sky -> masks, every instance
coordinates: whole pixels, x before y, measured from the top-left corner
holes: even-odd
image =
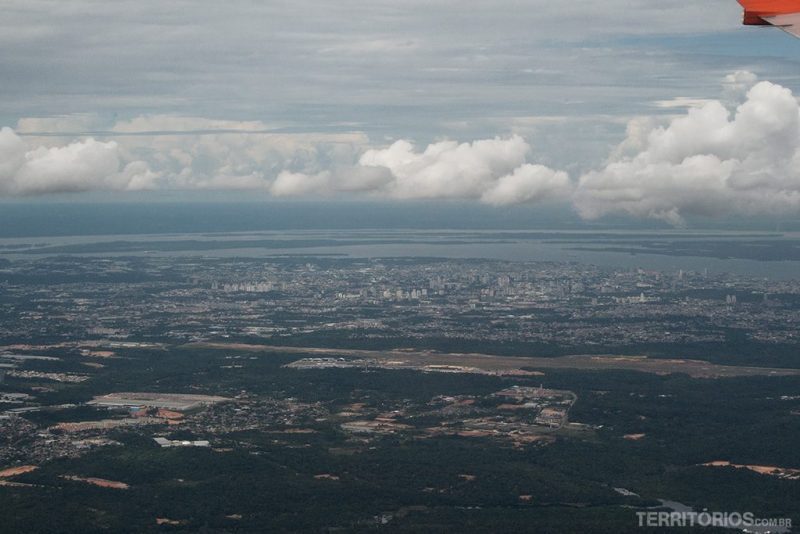
[[[800,42],[778,30],[741,27],[741,7],[733,0],[623,0],[554,2],[541,0],[397,0],[189,1],[3,0],[0,32],[0,198],[34,200],[65,192],[77,200],[99,190],[123,197],[133,191],[218,193],[237,190],[249,198],[291,198],[472,201],[490,206],[565,204],[588,220],[617,215],[682,224],[687,216],[798,215],[800,208]]]

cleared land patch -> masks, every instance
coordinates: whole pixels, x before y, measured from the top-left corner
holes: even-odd
[[[468,353],[442,353],[427,351],[390,350],[384,351],[370,350],[292,347],[230,343],[198,343],[183,346],[189,348],[281,353],[334,357],[368,358],[393,368],[413,367],[456,366],[478,369],[488,374],[501,374],[528,369],[536,370],[549,369],[614,370],[629,370],[662,375],[683,373],[695,378],[722,378],[748,376],[800,376],[800,369],[735,366],[720,365],[701,360],[683,359],[656,359],[644,357],[605,355],[577,355],[551,358],[539,357],[515,357]]]

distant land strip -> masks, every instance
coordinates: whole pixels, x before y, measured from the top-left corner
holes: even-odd
[[[183,348],[231,350],[238,351],[283,353],[330,357],[350,357],[369,358],[380,361],[402,361],[421,365],[457,365],[473,367],[489,372],[519,369],[574,369],[591,371],[614,370],[629,370],[662,375],[681,373],[697,378],[722,378],[756,376],[800,376],[800,369],[735,366],[720,365],[701,360],[683,359],[656,359],[642,356],[590,355],[575,355],[560,357],[520,357],[467,353],[446,353],[400,349],[390,350],[372,350],[264,345],[215,342],[184,344]]]

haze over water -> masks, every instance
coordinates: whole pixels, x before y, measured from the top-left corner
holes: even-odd
[[[316,203],[214,204],[36,204],[6,204],[0,214],[0,256],[11,259],[34,258],[46,255],[256,257],[283,255],[336,255],[361,258],[410,257],[473,258],[515,261],[576,262],[611,268],[640,268],[665,272],[688,271],[735,274],[781,280],[797,278],[800,262],[787,259],[779,261],[701,256],[637,253],[609,250],[609,238],[618,243],[667,243],[677,240],[685,241],[770,242],[792,246],[799,235],[794,232],[735,231],[731,230],[679,230],[663,227],[608,223],[603,226],[586,224],[574,217],[518,209],[478,214],[459,205],[413,205],[401,208],[378,204],[320,205]],[[158,244],[152,248],[141,246],[142,241]],[[171,249],[170,241],[181,245]]]

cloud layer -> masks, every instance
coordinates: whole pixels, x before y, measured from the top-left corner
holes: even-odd
[[[347,192],[357,192],[397,199],[466,199],[479,200],[496,206],[532,202],[570,196],[571,186],[568,174],[525,162],[531,146],[518,135],[505,139],[499,138],[463,143],[444,141],[431,144],[419,151],[410,141],[400,140],[383,149],[368,149],[354,165],[311,174],[283,171],[269,189],[274,196],[290,196],[320,194],[330,195]]]
[[[3,0],[0,21],[0,124],[11,125],[24,116],[91,113],[129,118],[148,114],[211,117],[248,121],[277,121],[302,131],[339,131],[343,124],[354,124],[375,139],[388,135],[428,143],[443,136],[465,140],[493,137],[508,130],[485,127],[492,121],[510,121],[531,110],[550,115],[581,117],[592,113],[641,114],[651,101],[669,98],[675,91],[690,93],[742,64],[741,49],[749,50],[753,39],[786,43],[771,32],[740,32],[741,7],[732,0],[689,2],[678,0],[573,0],[569,2],[502,0],[471,1],[461,0],[295,0],[291,2],[164,0]],[[785,65],[774,51],[757,63],[763,72],[797,73],[796,64]],[[705,33],[728,40],[705,55],[697,54],[686,42],[708,44]],[[791,47],[783,46],[789,61],[795,61]]]
[[[791,214],[800,212],[800,104],[789,89],[770,82],[758,82],[751,73],[737,72],[725,78],[721,100],[675,98],[667,107],[679,114],[668,117],[641,117],[629,122],[625,139],[612,151],[603,167],[584,173],[572,181],[568,174],[533,161],[531,144],[519,135],[464,142],[445,140],[418,147],[407,139],[376,147],[364,133],[277,134],[269,124],[162,115],[143,116],[110,125],[104,135],[108,140],[21,136],[8,128],[0,129],[0,194],[8,196],[95,190],[184,189],[229,189],[252,190],[277,197],[362,195],[396,199],[470,199],[496,206],[569,199],[581,216],[592,219],[615,213],[660,219],[680,226],[687,216]],[[91,116],[20,120],[17,128],[28,133],[41,130],[57,136],[58,132],[97,123]]]
[[[57,135],[60,129],[69,132],[87,118],[25,119],[17,127],[33,134],[25,141],[7,127],[0,138],[0,173],[0,192],[9,196],[93,190],[126,190],[156,188],[177,190],[194,189],[254,190],[280,197],[359,194],[398,199],[474,199],[497,205],[528,202],[568,196],[572,185],[566,173],[527,163],[531,147],[520,135],[462,143],[442,140],[419,150],[408,140],[399,140],[384,148],[372,148],[368,138],[362,133],[332,133],[310,134],[271,133],[268,125],[258,122],[237,122],[173,116],[145,116],[111,125],[105,134],[117,140],[102,142],[91,138],[59,145],[59,137],[35,137],[45,131]]]

